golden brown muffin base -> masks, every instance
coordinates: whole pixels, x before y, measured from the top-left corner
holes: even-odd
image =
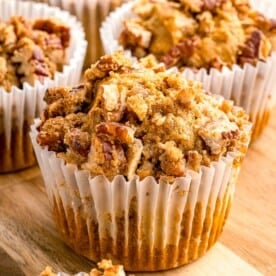
[[[0,173],[6,173],[13,172],[27,168],[32,166],[36,164],[36,161],[32,146],[31,140],[29,136],[29,132],[30,130],[29,125],[30,125],[28,121],[24,121],[23,125],[23,129],[17,127],[13,127],[11,135],[11,146],[8,146],[4,131],[0,135]]]
[[[72,207],[68,206],[64,208],[61,198],[53,196],[53,214],[56,225],[64,241],[79,254],[84,256],[93,261],[96,262],[104,258],[110,258],[115,263],[122,263],[127,271],[156,271],[174,268],[191,262],[197,259],[206,253],[218,239],[228,216],[232,201],[232,191],[230,183],[222,199],[217,199],[213,213],[209,203],[207,206],[205,217],[201,220],[202,207],[202,203],[197,201],[194,211],[194,219],[190,206],[186,206],[181,219],[181,226],[180,239],[177,245],[167,244],[163,247],[154,248],[150,248],[146,235],[148,233],[141,233],[138,228],[137,199],[133,198],[129,206],[128,225],[128,245],[124,232],[126,222],[124,213],[119,214],[115,219],[117,234],[115,242],[106,232],[103,236],[106,238],[100,240],[99,227],[97,222],[86,218],[81,209],[74,211]],[[110,214],[107,214],[106,220],[110,220]],[[138,240],[142,241],[139,247]],[[188,227],[191,223],[192,228]]]

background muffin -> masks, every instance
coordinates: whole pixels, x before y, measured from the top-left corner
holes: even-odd
[[[103,51],[99,32],[100,26],[102,22],[108,14],[109,12],[113,10],[117,7],[122,3],[128,0],[106,0],[102,1],[98,0],[86,0],[82,1],[68,0],[36,0],[36,2],[43,2],[48,4],[52,6],[57,6],[63,9],[68,11],[74,15],[81,21],[84,28],[86,34],[86,38],[88,42],[88,46],[84,66],[88,67],[100,57],[103,53]]]
[[[148,270],[152,271],[171,268],[193,261],[206,252],[218,238],[228,214],[239,169],[250,138],[250,124],[244,111],[226,100],[210,95],[203,90],[199,83],[187,81],[178,74],[169,74],[161,67],[145,68],[151,64],[133,65],[121,52],[108,56],[104,56],[85,73],[85,83],[75,87],[49,88],[44,98],[48,105],[42,114],[38,129],[33,126],[32,139],[51,203],[57,227],[65,241],[79,253],[95,261],[106,257],[123,264],[126,270],[139,271]]]
[[[0,0],[0,15],[2,20],[0,24],[0,138],[1,145],[0,154],[0,172],[9,172],[28,167],[36,163],[28,132],[32,121],[41,111],[44,104],[42,99],[47,86],[73,84],[79,81],[86,47],[86,43],[82,29],[75,19],[65,12],[33,3],[17,3],[13,1],[4,1]]]
[[[169,67],[173,66],[182,71],[186,78],[203,82],[205,89],[224,96],[225,98],[234,100],[236,104],[242,106],[250,115],[250,119],[254,124],[252,137],[255,141],[267,123],[271,109],[275,101],[275,94],[276,88],[273,81],[273,76],[276,69],[275,40],[276,36],[275,20],[268,18],[276,15],[276,4],[266,4],[267,10],[262,9],[260,1],[253,7],[257,9],[252,9],[248,1],[236,1],[232,0],[222,1],[171,1],[155,1],[141,0],[124,6],[108,18],[102,26],[102,39],[106,54],[123,47],[130,55],[140,58],[152,54],[158,62],[163,62]],[[266,17],[255,10],[259,10],[269,16]]]

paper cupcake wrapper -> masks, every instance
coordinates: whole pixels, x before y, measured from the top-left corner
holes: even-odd
[[[75,18],[68,13],[57,8],[50,7],[44,4],[14,1],[12,0],[6,1],[0,0],[0,16],[1,20],[6,21],[13,15],[21,15],[29,19],[48,17],[54,17],[58,18],[67,24],[71,29],[71,38],[70,45],[67,52],[67,63],[63,68],[63,72],[56,72],[53,79],[45,79],[43,84],[37,81],[35,82],[34,87],[25,82],[22,89],[13,86],[11,91],[7,92],[0,86],[0,140],[1,144],[0,157],[0,172],[17,170],[35,164],[35,159],[33,153],[31,144],[28,133],[30,124],[33,118],[38,117],[44,106],[43,98],[47,88],[55,86],[64,86],[77,84],[80,78],[87,44],[84,37],[85,36],[81,25]]]
[[[109,12],[118,6],[123,2],[126,2],[126,0],[82,0],[78,1],[72,0],[35,0],[38,2],[43,2],[47,3],[52,6],[57,6],[77,16],[77,17],[82,23],[86,34],[86,38],[88,42],[88,46],[85,61],[85,67],[88,67],[98,59],[103,53],[99,32],[100,25]]]
[[[38,121],[32,128],[31,135],[32,141],[43,177],[57,226],[64,240],[77,252],[96,262],[104,258],[123,265],[126,270],[133,271],[152,271],[168,269],[188,263],[203,255],[215,242],[219,236],[229,212],[240,166],[233,165],[235,153],[230,153],[218,162],[213,162],[210,167],[201,167],[199,174],[191,171],[184,177],[176,178],[173,184],[158,182],[152,177],[148,177],[142,180],[135,178],[127,182],[123,176],[118,175],[112,181],[108,181],[104,176],[90,176],[88,171],[80,170],[74,165],[64,163],[63,159],[57,158],[56,154],[40,147],[36,141]]]
[[[182,74],[186,79],[202,82],[204,89],[213,93],[221,95],[226,99],[230,99],[234,101],[236,105],[243,107],[250,116],[253,126],[253,130],[252,139],[255,140],[259,135],[267,124],[270,112],[275,103],[276,95],[276,83],[274,79],[276,74],[276,54],[274,51],[271,56],[265,62],[260,61],[254,66],[247,64],[242,68],[235,64],[231,69],[225,67],[220,71],[214,68],[209,72],[205,69],[201,69],[196,72],[190,69],[185,69]],[[101,28],[101,37],[105,52],[108,54],[118,50],[124,50],[122,46],[119,44],[118,39],[123,29],[123,20],[134,16],[132,11],[133,1],[122,6],[108,16]],[[255,8],[261,11],[268,16],[275,17],[276,11],[276,5],[267,5],[267,1],[256,1]],[[137,61],[132,55],[130,50],[125,50],[125,54]],[[177,71],[177,68],[171,68],[172,71]]]

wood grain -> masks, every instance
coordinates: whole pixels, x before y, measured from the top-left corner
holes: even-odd
[[[265,131],[260,139],[252,145],[248,153],[241,172],[236,190],[235,197],[231,212],[230,218],[224,230],[224,234],[222,235],[221,242],[259,270],[265,274],[274,272],[276,276],[276,179],[276,121],[271,120],[269,126]],[[276,111],[273,112],[272,117],[276,118]]]
[[[241,172],[231,213],[219,243],[204,257],[192,264],[175,270],[171,270],[163,273],[148,274],[144,273],[139,275],[223,275],[261,275],[258,271],[266,275],[276,275],[276,203],[275,198],[276,186],[276,123],[272,121],[263,135],[250,149]],[[35,167],[15,174],[0,175],[0,276],[37,275],[47,265],[51,265],[55,271],[63,271],[73,273],[80,271],[88,271],[94,265],[84,258],[77,255],[62,242],[56,230],[52,219],[48,201],[39,169]],[[276,109],[272,116],[276,116]]]

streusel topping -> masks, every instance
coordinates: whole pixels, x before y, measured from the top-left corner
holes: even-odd
[[[4,87],[5,91],[10,91],[12,86],[21,88],[24,82],[34,85],[36,80],[43,82],[45,78],[53,78],[56,71],[61,71],[66,61],[66,49],[69,45],[70,39],[70,28],[57,19],[51,18],[44,18],[33,20],[28,20],[20,16],[12,16],[8,22],[4,22],[0,20],[0,87]]]
[[[120,36],[119,42],[126,48],[131,50],[133,55],[139,58],[152,54],[156,59],[165,63],[167,67],[176,66],[180,68],[189,67],[194,69],[205,68],[208,70],[211,68],[221,69],[224,65],[230,67],[234,64],[242,65],[246,63],[255,64],[259,60],[266,60],[272,51],[276,49],[276,20],[269,19],[251,7],[248,0],[173,0],[157,0],[153,1],[149,0],[140,0],[135,3],[133,11],[138,17],[132,17],[124,21],[124,28]]]
[[[48,105],[42,116],[37,141],[42,146],[48,146],[48,149],[54,151],[68,163],[77,164],[79,168],[89,170],[92,175],[105,175],[110,179],[120,174],[130,178],[137,174],[142,179],[148,176],[161,177],[172,182],[175,177],[185,176],[188,169],[198,171],[201,165],[209,166],[212,161],[218,160],[230,151],[244,153],[246,144],[249,139],[249,126],[248,117],[241,108],[233,106],[232,102],[211,95],[204,91],[199,83],[185,80],[178,74],[170,74],[160,67],[154,68],[146,68],[143,64],[133,65],[120,51],[115,54],[103,57],[89,69],[85,73],[86,82],[76,87],[69,87],[49,88],[44,98]]]
[[[97,264],[98,266],[98,268],[96,268],[92,269],[89,273],[84,273],[85,276],[123,276],[127,275],[125,273],[122,265],[113,265],[111,260],[105,260],[106,259],[103,260]],[[57,274],[53,272],[53,271],[51,267],[47,266],[45,269],[39,276],[57,276]]]

